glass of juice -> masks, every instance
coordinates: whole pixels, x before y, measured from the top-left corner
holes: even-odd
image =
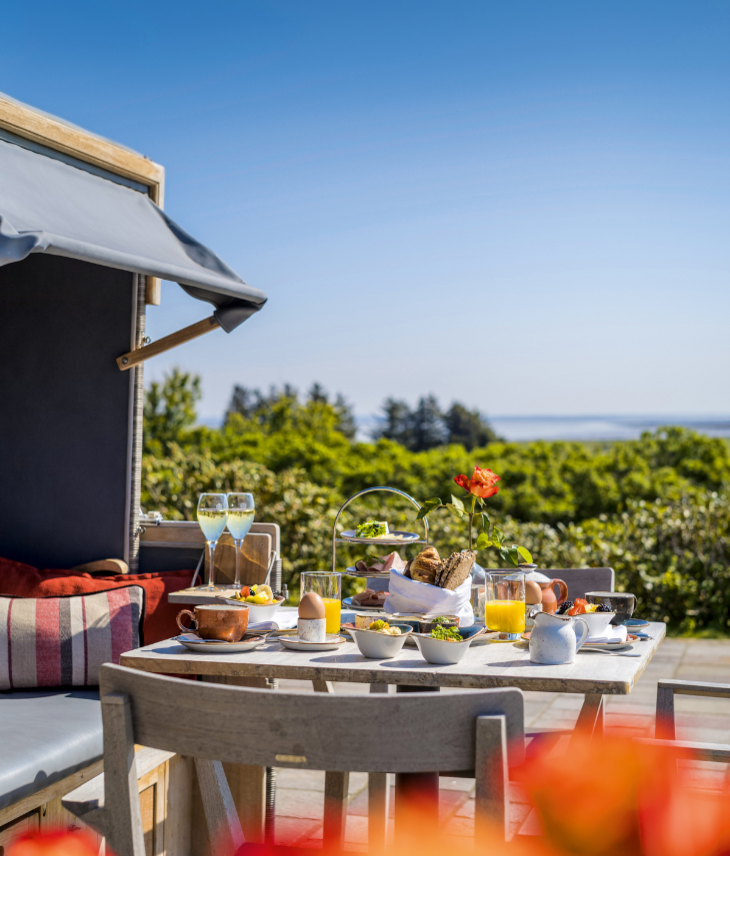
[[[244,540],[254,522],[255,507],[254,498],[251,493],[241,493],[229,492],[227,496],[228,508],[227,527],[234,540],[235,550],[235,574],[233,587],[237,590],[241,589],[240,574],[240,553]]]
[[[492,631],[499,632],[501,640],[514,641],[525,631],[525,588],[524,575],[518,571],[487,572],[485,613],[487,628]]]
[[[227,495],[223,493],[202,493],[199,498],[197,513],[198,522],[205,537],[209,552],[209,579],[208,590],[215,590],[214,577],[214,557],[216,544],[226,527],[228,512]]]
[[[341,574],[336,572],[303,572],[301,576],[301,596],[310,591],[317,593],[322,599],[325,607],[326,625],[327,634],[339,634],[341,627]]]

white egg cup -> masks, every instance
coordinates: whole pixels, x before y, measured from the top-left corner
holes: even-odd
[[[316,619],[308,619],[298,618],[297,625],[297,635],[300,641],[321,643],[325,641],[326,635],[326,618]]]

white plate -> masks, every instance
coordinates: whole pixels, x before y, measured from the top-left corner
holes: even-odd
[[[418,534],[410,532],[396,530],[384,535],[380,535],[376,537],[357,537],[355,530],[348,530],[341,533],[341,538],[347,542],[364,544],[397,545],[411,543],[420,539]]]
[[[303,641],[295,635],[285,637],[280,635],[277,639],[282,645],[288,649],[302,651],[318,652],[337,649],[341,645],[346,643],[346,637],[339,635],[327,634],[325,642],[317,642]]]
[[[343,599],[342,604],[343,609],[350,610],[359,610],[377,613],[384,613],[384,607],[372,606],[363,606],[353,597]]]
[[[589,651],[592,649],[621,650],[632,647],[641,642],[641,639],[633,635],[629,634],[626,641],[616,642],[596,642],[584,643],[580,648],[581,652],[583,650]]]
[[[247,639],[243,641],[235,643],[212,641],[206,641],[199,639],[192,639],[185,635],[181,635],[173,639],[178,641],[186,650],[209,653],[235,653],[248,652],[264,646],[264,636],[256,640],[251,640]]]

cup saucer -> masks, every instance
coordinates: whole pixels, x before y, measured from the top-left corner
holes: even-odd
[[[336,649],[348,640],[345,636],[337,634],[326,634],[323,642],[304,641],[295,634],[291,635],[280,635],[276,638],[282,645],[288,649],[301,651],[318,652]]]

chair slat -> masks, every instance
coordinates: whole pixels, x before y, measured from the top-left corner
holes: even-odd
[[[475,760],[475,720],[478,715],[506,714],[510,765],[520,764],[524,756],[523,694],[515,688],[433,694],[368,695],[362,697],[318,695],[306,697],[257,689],[198,683],[107,665],[100,672],[101,692],[118,691],[131,695],[135,739],[142,744],[193,756],[251,765],[295,767],[328,771],[393,771],[393,761],[397,759],[399,773],[473,769]]]

